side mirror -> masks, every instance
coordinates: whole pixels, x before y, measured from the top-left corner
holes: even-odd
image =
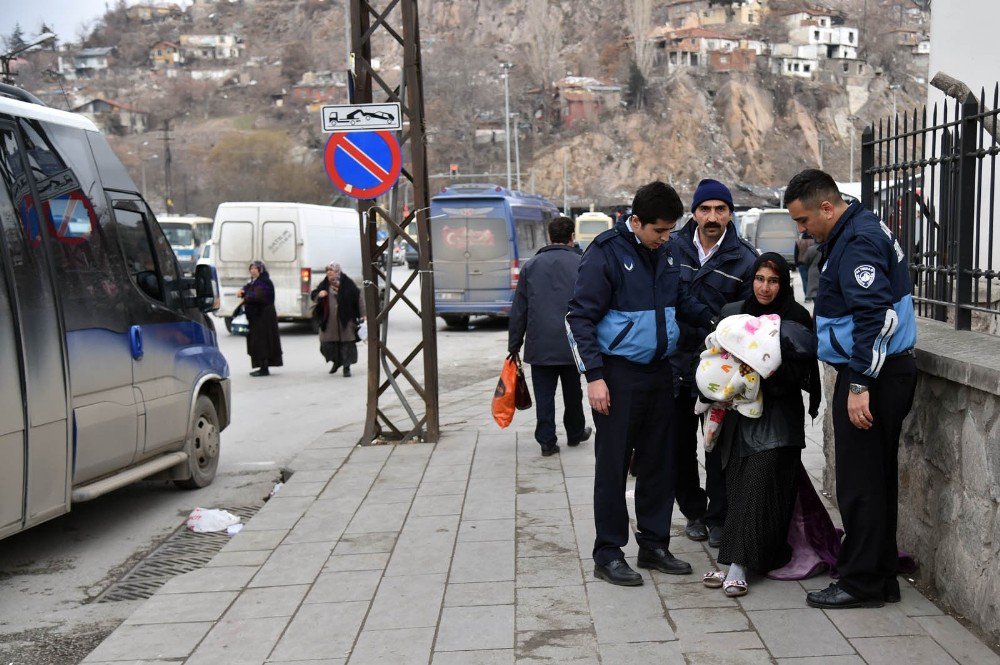
[[[195,266],[193,281],[195,294],[196,306],[199,310],[205,313],[217,311],[221,303],[217,275],[214,266],[203,264]]]

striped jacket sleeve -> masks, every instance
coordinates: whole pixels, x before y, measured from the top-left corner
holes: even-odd
[[[889,343],[899,326],[898,316],[893,306],[893,299],[889,272],[891,264],[889,254],[875,239],[865,236],[855,236],[846,248],[839,264],[839,280],[845,303],[853,321],[853,347],[849,363],[851,382],[867,385],[877,377],[888,355]]]

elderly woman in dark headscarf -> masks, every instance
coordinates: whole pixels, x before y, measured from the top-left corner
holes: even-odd
[[[334,374],[342,365],[345,378],[351,376],[350,366],[358,361],[357,347],[359,322],[365,318],[364,301],[356,284],[343,272],[339,263],[331,261],[326,268],[326,276],[311,293],[311,298],[316,304],[315,315],[319,322],[320,350],[326,361],[333,363],[329,374]]]
[[[726,411],[718,443],[723,463],[729,505],[717,562],[730,565],[728,574],[712,571],[703,576],[706,587],[723,587],[727,596],[740,596],[747,592],[747,573],[751,571],[763,574],[788,564],[792,554],[788,533],[800,481],[801,449],[805,447],[805,410],[802,398],[803,389],[809,392],[809,414],[816,417],[821,396],[813,321],[807,310],[794,300],[788,264],[778,253],[765,253],[758,258],[753,269],[753,294],[744,301],[729,304],[721,311],[722,317],[738,314],[757,316],[772,314],[780,316],[782,363],[775,373],[762,381],[763,411],[760,418],[749,418],[736,411]]]
[[[249,265],[250,280],[236,295],[242,299],[249,326],[247,338],[247,351],[251,358],[252,367],[258,368],[251,372],[251,376],[269,376],[269,367],[283,366],[282,352],[274,303],[275,297],[274,287],[269,277],[265,264],[261,261],[255,260]]]

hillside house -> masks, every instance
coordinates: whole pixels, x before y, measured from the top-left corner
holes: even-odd
[[[823,27],[815,26],[800,26],[789,31],[789,43],[797,45],[814,45],[824,47],[826,58],[856,58],[858,45],[858,28],[843,26]]]
[[[290,95],[293,100],[312,102],[321,102],[328,103],[346,99],[346,77],[340,72],[334,72],[327,70],[305,72],[302,76],[301,80],[292,87]]]
[[[741,47],[741,40],[735,37],[703,28],[693,28],[674,30],[665,25],[657,31],[652,38],[656,43],[657,48],[654,63],[667,66],[669,72],[678,67],[708,68],[709,63],[709,53],[714,52],[730,52]],[[754,42],[761,50],[764,46],[759,42]]]
[[[178,4],[165,4],[161,5],[149,4],[136,4],[126,8],[125,13],[128,19],[149,23],[156,22],[172,18],[182,18],[184,13]]]
[[[66,57],[58,55],[57,66],[59,73],[67,78],[88,77],[100,74],[109,69],[116,47],[94,47],[81,49]]]
[[[751,49],[744,49],[738,48],[729,52],[719,51],[714,51],[709,53],[709,59],[708,68],[714,72],[746,72],[754,70],[756,67],[757,52]]]
[[[186,60],[230,60],[239,58],[241,54],[242,40],[234,35],[220,35],[181,35],[180,40],[181,56]]]
[[[702,27],[732,24],[743,25],[759,25],[766,9],[764,0],[674,0],[665,7],[667,22],[674,26],[687,27]]]
[[[74,108],[73,111],[89,118],[105,131],[112,134],[143,133],[147,131],[149,114],[131,106],[116,101],[99,98],[94,98]]]
[[[156,43],[150,50],[149,55],[149,59],[154,69],[172,68],[178,66],[184,62],[180,45],[174,42],[164,40]]]
[[[806,8],[804,9],[792,10],[785,13],[783,17],[790,32],[804,26],[824,28],[832,28],[839,20],[840,14],[831,10],[816,8]]]
[[[560,115],[563,124],[567,127],[572,127],[575,123],[588,119],[597,118],[603,111],[620,107],[622,89],[621,86],[604,82],[594,78],[568,76],[555,83],[556,92]]]

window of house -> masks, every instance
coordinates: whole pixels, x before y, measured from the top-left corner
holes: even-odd
[[[698,55],[696,54],[691,54],[691,64],[692,66],[696,66],[699,64],[698,59]]]
[[[842,67],[844,73],[848,73],[849,71],[849,65],[848,63],[844,63],[843,62]]]
[[[818,30],[814,30],[813,35],[814,33],[814,39],[818,41],[819,41],[820,37],[820,31]]]
[[[803,72],[810,72],[811,68],[812,67],[808,64],[804,64],[803,67]]]

